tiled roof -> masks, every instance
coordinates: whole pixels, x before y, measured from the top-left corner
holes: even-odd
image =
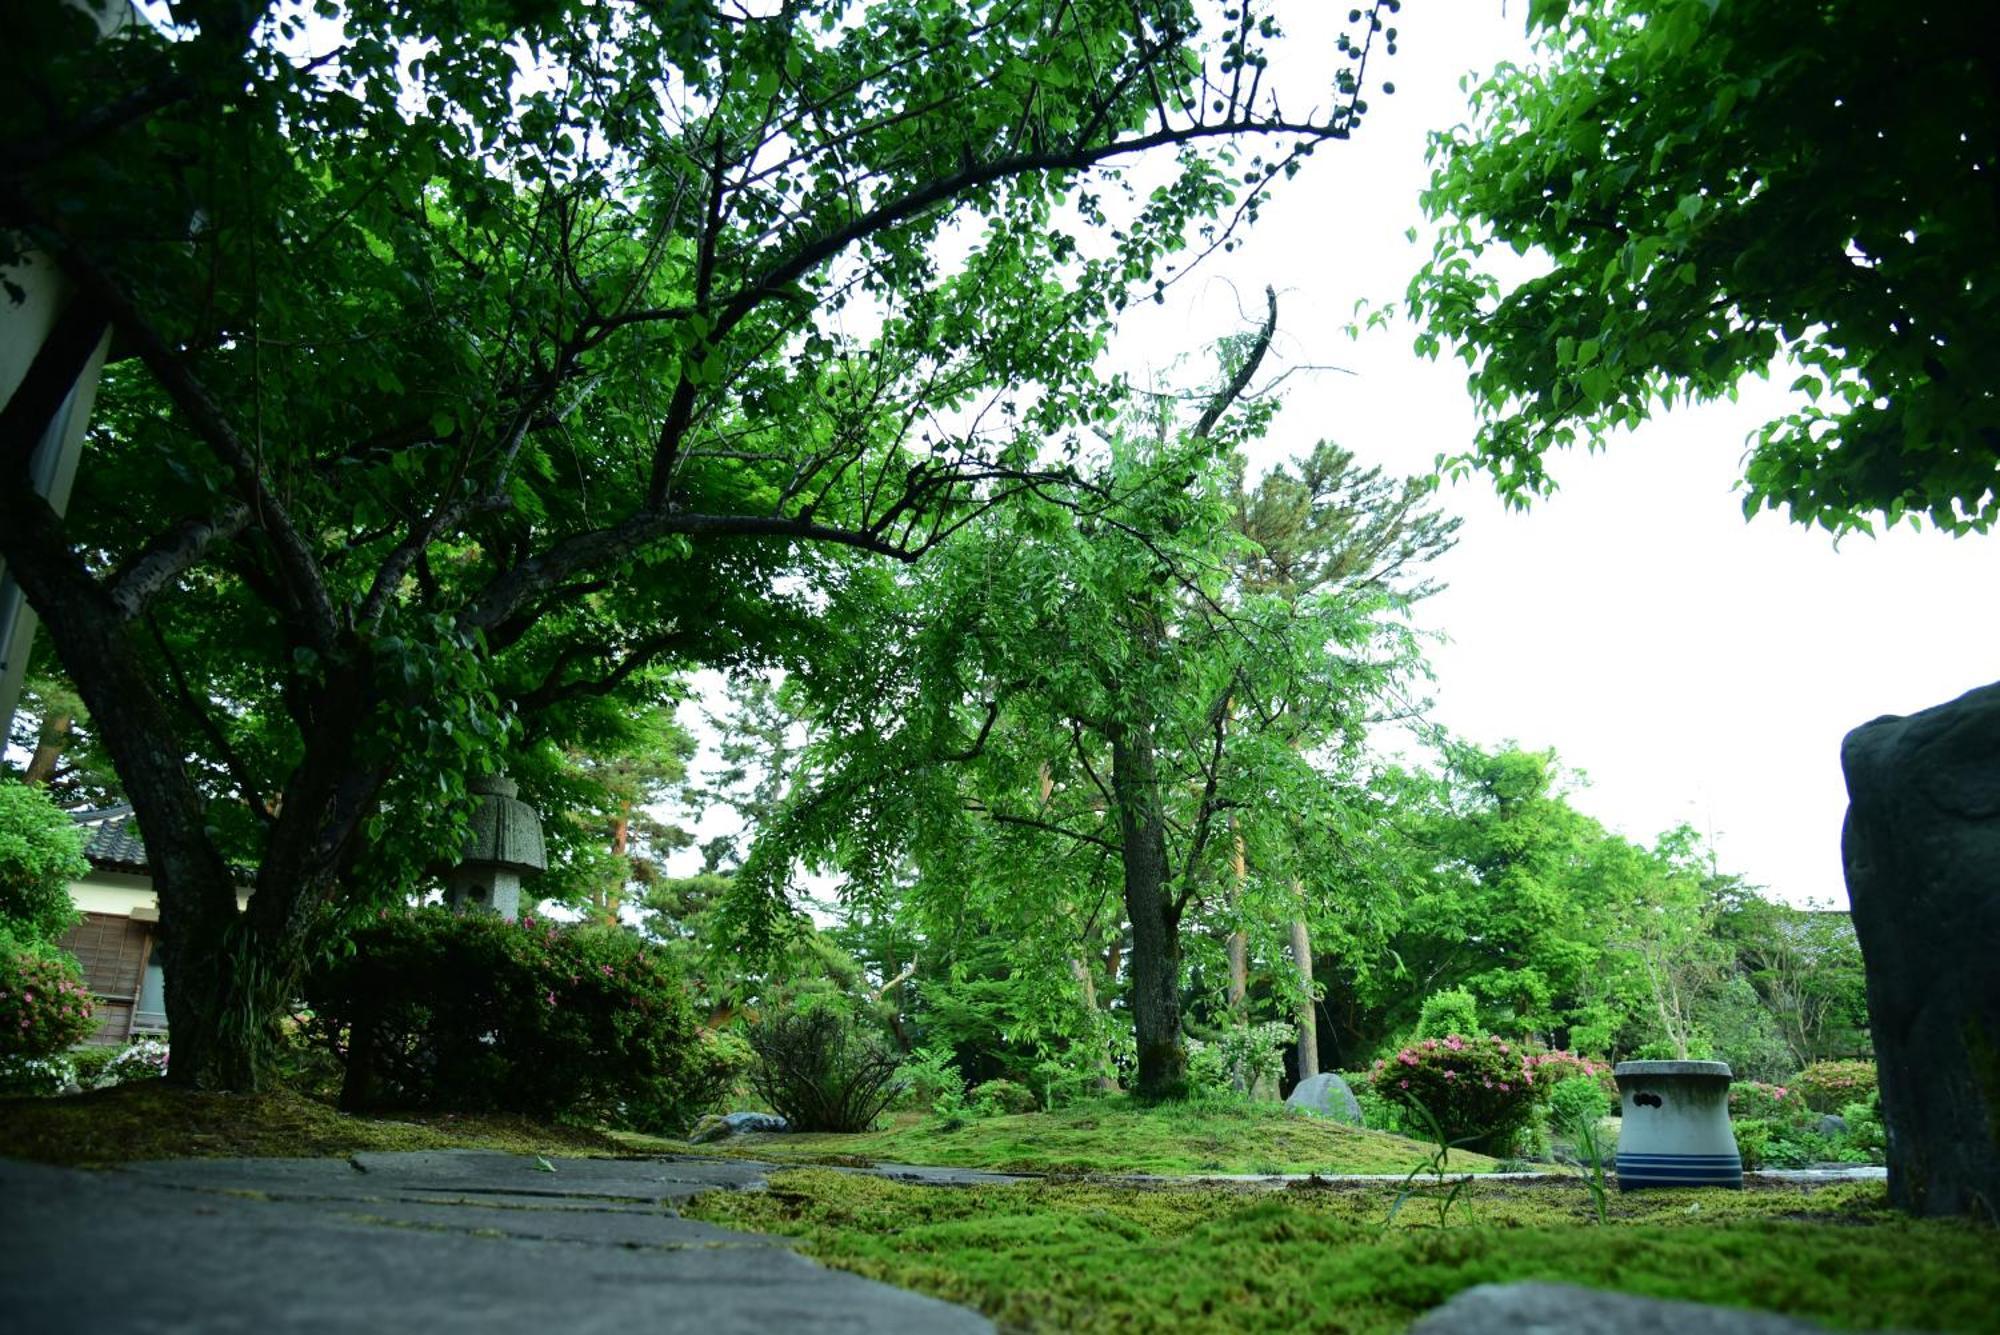
[[[99,869],[145,874],[150,871],[146,852],[132,807],[128,803],[111,807],[71,813],[73,821],[91,831],[83,853]]]

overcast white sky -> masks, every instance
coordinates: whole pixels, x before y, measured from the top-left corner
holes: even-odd
[[[1552,746],[1591,781],[1576,805],[1623,833],[1646,840],[1684,819],[1715,834],[1722,864],[1790,901],[1845,901],[1837,843],[1846,800],[1837,758],[1843,733],[1868,718],[1925,708],[2000,677],[2000,620],[1990,613],[2000,541],[1905,531],[1841,544],[1771,513],[1746,524],[1733,490],[1747,435],[1787,404],[1782,385],[1750,381],[1739,403],[1672,412],[1598,455],[1564,456],[1555,470],[1562,490],[1527,513],[1506,512],[1483,479],[1448,487],[1441,504],[1465,518],[1458,547],[1440,563],[1448,589],[1420,609],[1420,622],[1449,636],[1433,653],[1435,721],[1476,742]],[[1396,470],[1419,473],[1469,441],[1474,421],[1459,362],[1425,363],[1411,351],[1407,326],[1350,341],[1342,331],[1357,299],[1394,300],[1423,254],[1403,233],[1418,221],[1425,131],[1466,119],[1459,75],[1527,55],[1520,2],[1503,15],[1497,0],[1417,1],[1400,14],[1401,53],[1378,72],[1398,85],[1395,97],[1371,96],[1370,120],[1355,141],[1322,150],[1274,199],[1244,245],[1133,318],[1113,354],[1130,368],[1164,364],[1241,324],[1266,282],[1280,291],[1279,351],[1288,363],[1337,364],[1354,374],[1294,374],[1269,445],[1271,456],[1304,452],[1323,436]],[[1289,31],[1287,66],[1331,44],[1307,26],[1345,15],[1346,5],[1295,0],[1279,7]]]

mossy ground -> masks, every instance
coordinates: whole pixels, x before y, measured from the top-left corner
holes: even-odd
[[[797,1236],[806,1252],[834,1265],[981,1309],[1007,1329],[1030,1331],[1395,1331],[1464,1288],[1483,1282],[1545,1280],[1792,1313],[1839,1326],[1957,1331],[2000,1329],[2000,1233],[1973,1225],[1911,1220],[1889,1210],[1881,1183],[1698,1192],[1644,1192],[1610,1199],[1610,1223],[1600,1226],[1582,1182],[1474,1181],[1439,1228],[1436,1200],[1411,1200],[1385,1225],[1398,1189],[1376,1183],[1282,1190],[1041,1183],[1002,1187],[938,1189],[806,1167],[776,1175],[765,1193],[715,1193],[695,1200],[688,1213],[727,1226]]]
[[[63,1098],[0,1099],[0,1156],[81,1167],[148,1159],[184,1157],[321,1157],[371,1151],[477,1148],[548,1155],[618,1153],[620,1146],[601,1133],[498,1116],[423,1115],[419,1121],[348,1116],[324,1104],[285,1090],[249,1095],[194,1093],[151,1079]]]
[[[920,1114],[895,1114],[886,1129],[856,1134],[745,1135],[710,1147],[720,1153],[785,1162],[850,1161],[905,1163],[1056,1175],[1250,1173],[1404,1173],[1429,1159],[1433,1148],[1391,1134],[1365,1130],[1288,1111],[1280,1105],[1221,1100],[1144,1105],[1123,1096],[1111,1096],[1057,1111],[973,1119],[953,1128]],[[620,1136],[631,1149],[686,1153],[684,1144],[648,1137]],[[1450,1166],[1461,1171],[1491,1171],[1494,1159],[1453,1150]]]

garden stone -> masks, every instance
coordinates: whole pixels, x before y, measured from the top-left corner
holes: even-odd
[[[1819,1136],[1833,1138],[1844,1136],[1848,1131],[1848,1124],[1844,1118],[1835,1114],[1823,1114],[1816,1121],[1814,1129]]]
[[[1812,1322],[1762,1312],[1648,1298],[1548,1283],[1484,1284],[1466,1290],[1413,1324],[1409,1335],[1492,1335],[1496,1332],[1517,1332],[1521,1335],[1801,1335],[1826,1329]]]
[[[1362,1126],[1363,1118],[1358,1100],[1344,1079],[1339,1074],[1321,1073],[1301,1081],[1285,1101],[1287,1106],[1354,1126]]]
[[[689,1143],[698,1144],[711,1142],[746,1133],[781,1133],[788,1130],[788,1121],[779,1115],[745,1111],[740,1111],[722,1116],[709,1116],[702,1118],[688,1138]]]
[[[1907,717],[1883,717],[1849,732],[1840,756],[1851,801],[1843,833],[1843,861],[1856,934],[1863,954],[1887,1148],[1891,1201],[1919,1215],[2000,1214],[2000,1077],[2000,970],[1992,966],[2000,940],[2000,683]]]

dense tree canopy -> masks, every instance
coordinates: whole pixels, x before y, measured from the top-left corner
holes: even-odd
[[[914,560],[986,506],[1067,475],[1063,447],[1107,402],[1087,388],[1111,318],[1167,280],[1175,251],[1214,244],[1317,145],[1356,131],[1369,53],[1391,44],[1370,4],[1309,88],[1276,89],[1264,51],[1281,36],[1265,5],[1111,0],[818,0],[770,6],[355,2],[272,7],[193,3],[100,40],[80,7],[39,6],[8,30],[17,90],[0,122],[0,261],[54,268],[74,297],[0,421],[0,551],[39,615],[137,809],[160,890],[177,1081],[253,1083],[257,1036],[283,999],[301,953],[343,904],[400,887],[450,850],[460,784],[526,735],[564,743],[572,712],[609,693],[660,699],[654,665],[778,661],[798,654],[827,548]],[[114,349],[70,516],[61,522],[21,479],[43,424],[107,326]],[[232,861],[258,868],[248,914],[238,914]]]
[[[1424,352],[1462,351],[1485,422],[1471,458],[1517,499],[1546,488],[1545,452],[1639,423],[1658,406],[1731,394],[1743,375],[1790,363],[1802,403],[1762,429],[1745,463],[1745,508],[1774,507],[1838,531],[1919,515],[1949,532],[1986,531],[2000,516],[2000,370],[1988,331],[1999,308],[2000,76],[1986,6],[1955,2],[1916,7],[1878,0],[1536,0],[1527,7],[1539,54],[1531,66],[1504,65],[1474,90],[1471,122],[1433,137],[1434,176],[1424,204],[1443,223],[1434,254],[1408,291]],[[1500,246],[1529,254],[1534,276],[1509,287],[1490,262]]]

